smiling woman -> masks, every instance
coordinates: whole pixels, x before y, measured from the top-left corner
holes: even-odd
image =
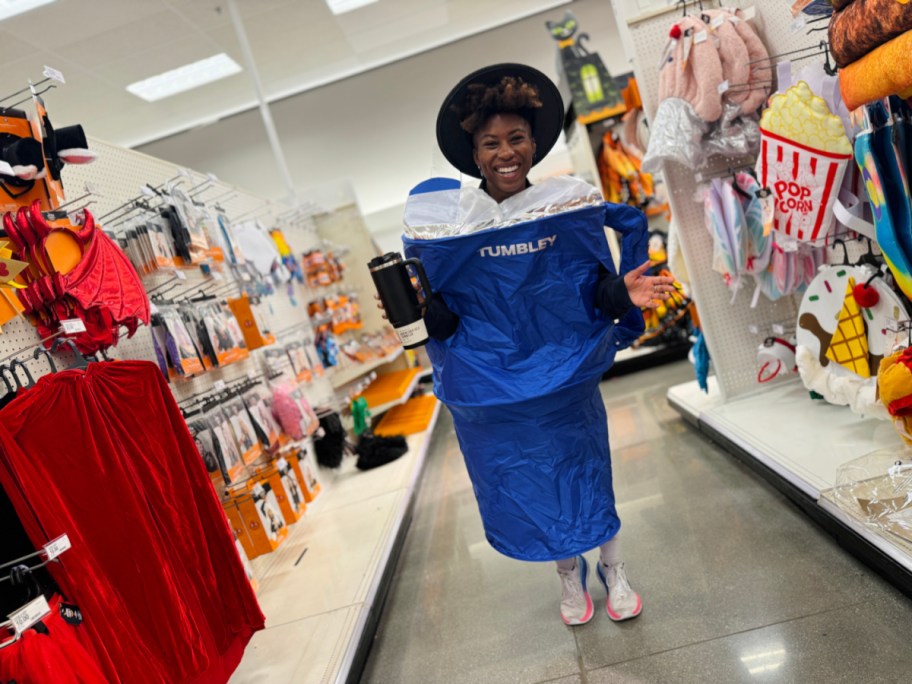
[[[597,384],[617,352],[642,333],[643,317],[637,307],[656,307],[672,289],[671,279],[645,277],[646,220],[642,213],[628,205],[538,201],[563,195],[557,190],[570,183],[579,194],[573,198],[600,196],[596,189],[577,179],[548,179],[532,188],[527,179],[530,169],[551,150],[561,132],[565,109],[555,84],[538,70],[519,64],[497,64],[469,74],[446,97],[437,120],[437,140],[445,157],[464,174],[482,179],[481,188],[461,187],[453,214],[451,193],[420,201],[431,225],[471,222],[461,210],[475,202],[503,220],[512,211],[531,217],[506,225],[501,221],[455,236],[436,234],[404,239],[407,255],[421,260],[433,288],[425,307],[424,321],[430,338],[427,349],[434,369],[435,393],[448,406],[473,485],[487,538],[495,549],[510,557],[527,561],[556,561],[561,582],[560,616],[567,625],[580,625],[592,619],[595,610],[587,588],[588,566],[583,554],[598,546],[600,559],[595,570],[608,593],[605,612],[614,621],[635,618],[643,608],[639,595],[628,584],[617,538],[620,522],[615,508],[606,415]],[[624,234],[619,274],[607,248],[605,225]]]
[[[493,198],[499,202],[527,188],[527,177],[536,155],[536,143],[533,137],[529,113],[543,107],[536,88],[518,77],[504,76],[498,84],[491,86],[476,83],[469,86],[467,98],[459,109],[461,127],[472,136],[474,151],[474,160],[484,181],[483,186]]]

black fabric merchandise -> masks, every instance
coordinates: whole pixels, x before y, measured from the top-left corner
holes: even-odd
[[[191,240],[189,232],[181,220],[177,211],[172,205],[167,205],[160,210],[160,216],[164,219],[170,230],[175,249],[180,257],[184,259],[187,264],[191,263],[191,259],[190,248]]]
[[[612,320],[617,320],[623,317],[634,305],[631,300],[623,277],[612,273],[606,268],[600,265],[596,296],[596,306]],[[429,301],[424,319],[429,336],[434,339],[442,341],[452,336],[458,330],[459,316],[450,310],[439,293],[435,293]]]
[[[0,535],[0,563],[7,562],[34,553],[35,549],[19,519],[6,492],[0,487]],[[0,582],[0,615],[5,616],[21,607],[25,603],[26,595],[22,587],[15,585],[10,581]],[[32,570],[40,586],[58,590],[56,585],[45,568]],[[41,558],[35,558],[24,562],[28,565],[33,566],[41,562]],[[0,569],[0,576],[10,575],[11,567]]]
[[[206,419],[188,422],[188,427],[203,460],[209,473],[220,473],[226,484],[231,482],[224,459],[217,445],[217,441],[214,437],[210,425]]]
[[[324,433],[322,437],[314,439],[317,461],[321,466],[335,469],[341,465],[347,444],[347,436],[338,413],[335,412],[320,418],[320,425]]]
[[[380,437],[364,434],[359,441],[356,451],[358,458],[356,467],[361,470],[368,470],[382,466],[398,459],[408,451],[408,447],[405,437],[401,436]]]
[[[257,439],[264,448],[269,449],[271,445],[270,444],[269,437],[265,432],[260,422],[254,415],[250,407],[250,399],[245,397],[242,401],[247,414],[250,421],[253,426]]]

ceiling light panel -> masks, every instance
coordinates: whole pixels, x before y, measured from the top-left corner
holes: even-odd
[[[326,0],[328,6],[332,13],[338,15],[346,13],[377,2],[379,0]]]
[[[241,72],[242,67],[224,52],[131,84],[126,87],[128,92],[150,102],[157,101],[213,82]]]

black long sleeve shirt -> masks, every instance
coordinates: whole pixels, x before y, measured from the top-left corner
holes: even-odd
[[[603,266],[599,266],[599,278],[596,291],[596,307],[613,320],[617,320],[624,316],[633,306],[623,277],[613,274]],[[435,294],[429,301],[424,320],[430,337],[441,341],[449,338],[456,332],[459,322],[459,317],[448,308],[441,295]]]

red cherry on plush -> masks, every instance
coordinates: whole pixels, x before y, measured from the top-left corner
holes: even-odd
[[[858,305],[863,308],[872,308],[878,304],[880,297],[876,289],[867,284],[862,283],[855,286],[853,290],[853,296]]]
[[[679,40],[682,36],[682,29],[677,25],[673,25],[670,31],[670,36],[672,39]]]

